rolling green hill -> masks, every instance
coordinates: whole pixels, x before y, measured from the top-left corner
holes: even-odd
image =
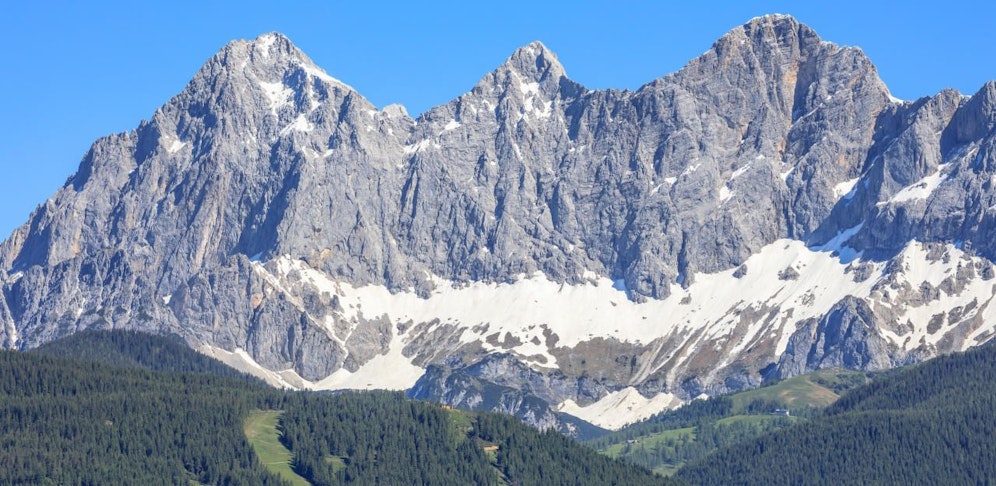
[[[990,438],[996,433],[996,347],[986,346],[968,352],[937,358],[915,366],[897,371],[846,393],[822,414],[810,420],[718,451],[681,469],[677,476],[694,484],[984,484],[996,482],[996,450]]]
[[[795,416],[808,415],[814,410],[822,409],[836,402],[841,393],[864,384],[870,380],[870,375],[867,373],[839,368],[830,368],[797,376],[755,389],[732,394],[734,413],[742,413],[751,409],[762,407],[764,403],[772,407],[790,410]]]
[[[666,412],[586,443],[609,456],[651,469],[661,474],[671,475],[687,462],[698,460],[719,449],[790,426],[801,417],[814,415],[837,400],[841,392],[867,382],[866,373],[834,368],[799,376],[756,389],[704,400],[696,400],[678,409]],[[789,410],[792,416],[773,414],[777,410]]]

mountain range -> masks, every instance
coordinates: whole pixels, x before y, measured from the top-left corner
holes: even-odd
[[[770,15],[735,28],[683,68],[632,91],[590,90],[570,79],[554,54],[538,41],[523,47],[457,99],[412,118],[399,104],[379,108],[317,66],[280,33],[231,43],[206,62],[187,87],[132,131],[98,139],[63,186],[0,246],[0,344],[25,350],[84,329],[133,329],[175,336],[194,348],[283,387],[316,389],[405,389],[414,397],[513,413],[538,426],[578,430],[566,414],[612,429],[703,395],[721,394],[822,368],[885,369],[976,346],[993,337],[996,245],[996,81],[967,96],[950,90],[912,101],[894,99],[861,49],[825,42],[813,30],[788,16]]]

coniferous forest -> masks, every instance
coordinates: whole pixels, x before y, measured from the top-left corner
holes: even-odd
[[[298,395],[287,403],[281,423],[286,444],[295,454],[294,470],[314,484],[335,484],[532,485],[600,485],[671,484],[670,480],[650,474],[647,470],[630,466],[601,455],[554,431],[539,432],[511,416],[451,410],[437,405],[409,400],[398,392],[342,393],[326,400],[313,400],[307,396]]]
[[[991,439],[996,432],[996,348],[988,345],[967,352],[938,358],[893,373],[846,393],[822,415],[788,428],[723,449],[679,471],[676,476],[693,484],[989,484],[996,482],[996,446]]]
[[[670,480],[608,458],[558,434],[540,432],[506,416],[451,410],[435,404],[408,400],[400,393],[377,392],[326,394],[279,391],[247,376],[237,375],[172,340],[135,333],[115,332],[84,332],[30,353],[0,352],[0,484],[289,484],[260,462],[242,427],[248,416],[258,410],[281,410],[279,429],[283,445],[290,450],[292,470],[312,484],[452,485],[477,484],[671,484]]]
[[[88,361],[14,352],[0,352],[0,480],[0,484],[96,485],[101,484],[280,484],[277,478],[259,466],[242,432],[242,420],[253,408],[280,407],[280,395],[257,383],[202,373],[164,373],[135,368],[119,368]]]
[[[671,448],[669,454],[688,459],[672,479],[614,460],[554,432],[540,432],[509,416],[456,410],[436,404],[410,400],[396,392],[303,393],[277,390],[193,352],[175,340],[119,331],[82,333],[28,353],[0,352],[0,484],[293,484],[260,459],[244,428],[249,416],[266,411],[279,418],[272,430],[290,459],[283,464],[304,484],[530,485],[585,484],[987,484],[996,481],[996,450],[990,438],[996,433],[996,347],[986,346],[879,376],[870,383],[852,389],[825,410],[759,434],[757,429],[738,435],[716,426],[737,407],[727,398],[711,399],[655,418],[624,433],[692,428],[700,445]],[[693,448],[709,445],[721,448],[705,456]]]

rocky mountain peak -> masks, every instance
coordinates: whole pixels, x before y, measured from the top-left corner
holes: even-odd
[[[333,91],[339,91],[341,96],[356,90],[328,74],[299,49],[285,36],[276,32],[261,35],[253,40],[238,40],[230,42],[204,64],[178,99],[201,105],[219,105],[233,109],[245,109],[261,104],[268,107],[276,115],[284,105],[294,107],[294,111],[311,110],[325,98],[329,98]],[[257,98],[256,103],[244,98],[248,96]]]
[[[773,14],[753,18],[744,24],[741,28],[745,36],[756,45],[763,45],[776,46],[782,48],[796,46],[808,46],[822,41],[815,31],[806,25],[799,22],[791,15]],[[736,33],[739,29],[735,29],[730,33]]]
[[[285,36],[277,32],[263,34],[252,40],[242,39],[231,41],[224,46],[204,64],[198,74],[219,74],[225,70],[233,72],[254,72],[259,70],[305,64],[314,66],[313,62]]]
[[[841,51],[846,51],[836,62],[844,69],[854,69],[847,64],[859,65],[864,69],[874,70],[873,65],[859,48],[851,47],[844,47],[822,40],[818,34],[808,26],[797,21],[793,16],[776,14],[753,18],[744,24],[731,30],[717,41],[704,57],[708,59],[714,56],[721,61],[722,67],[729,68],[729,63],[736,59],[743,59],[749,64],[752,59],[760,60],[760,67],[768,74],[778,71],[783,72],[796,72],[799,68],[800,63],[817,63],[835,56]]]
[[[989,81],[970,98],[966,105],[966,110],[956,118],[957,133],[959,142],[977,139],[991,133],[996,127],[996,81]]]
[[[400,106],[379,109],[319,68],[280,33],[231,43],[206,62],[185,90],[134,131],[98,140],[70,181],[0,248],[0,344],[24,349],[85,328],[133,328],[180,335],[189,343],[258,370],[285,370],[275,377],[297,387],[410,387],[429,366],[470,367],[492,353],[507,355],[509,378],[473,375],[551,403],[587,405],[641,395],[662,408],[676,400],[756,385],[765,377],[833,364],[882,367],[969,346],[994,336],[992,290],[996,196],[992,180],[996,157],[996,83],[968,99],[952,91],[910,103],[892,102],[873,65],[861,51],[822,41],[811,29],[786,16],[766,16],[737,27],[680,71],[634,91],[589,91],[569,80],[555,55],[538,41],[521,47],[467,93],[412,120]]]
[[[733,49],[756,53],[758,55],[769,55],[776,54],[782,57],[805,57],[822,44],[832,44],[823,41],[813,29],[799,22],[793,16],[776,14],[756,17],[742,25],[732,29],[714,43],[713,50],[726,51]]]
[[[278,32],[270,32],[259,36],[253,40],[247,42],[252,52],[266,58],[272,55],[276,56],[287,55],[298,55],[300,52],[287,37]]]
[[[323,124],[324,119],[339,118],[342,110],[351,106],[356,110],[366,110],[374,108],[351,87],[329,75],[282,34],[274,32],[262,35],[253,40],[238,40],[230,42],[206,62],[183,91],[154,115],[150,125],[162,135],[160,142],[169,151],[195,139],[223,140],[242,140],[247,144],[268,143],[275,139],[309,133],[313,127]],[[354,103],[344,104],[346,99],[352,99]]]
[[[502,65],[499,70],[514,71],[525,80],[543,83],[548,80],[558,81],[562,77],[566,76],[566,72],[554,53],[539,41],[533,41],[515,51]]]
[[[315,63],[286,36],[278,32],[269,32],[251,40],[239,40],[231,41],[218,52],[215,57],[224,61],[225,65],[233,69],[244,69],[248,68],[263,69],[268,67],[291,66],[302,66],[312,69],[320,70]]]
[[[513,92],[519,95],[529,95],[539,94],[542,98],[551,99],[558,97],[562,87],[562,80],[567,80],[566,72],[554,53],[539,41],[534,41],[518,49],[496,69],[482,78],[472,92],[496,98],[503,93]]]

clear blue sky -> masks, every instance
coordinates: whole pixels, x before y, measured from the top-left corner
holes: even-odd
[[[203,62],[231,39],[252,38],[269,31],[282,31],[326,71],[357,89],[377,106],[401,102],[413,116],[464,93],[518,47],[537,39],[556,52],[571,78],[591,88],[634,88],[678,69],[729,30],[760,14],[787,13],[814,28],[824,40],[863,47],[896,97],[914,99],[950,87],[970,95],[996,75],[996,7],[990,2],[951,0],[925,7],[869,1],[824,1],[600,2],[563,2],[515,1],[479,2],[426,2],[253,1],[93,2],[8,2],[0,13],[0,39],[3,49],[0,97],[0,240],[25,221],[32,210],[53,194],[75,170],[92,141],[106,134],[131,130],[182,89]]]

